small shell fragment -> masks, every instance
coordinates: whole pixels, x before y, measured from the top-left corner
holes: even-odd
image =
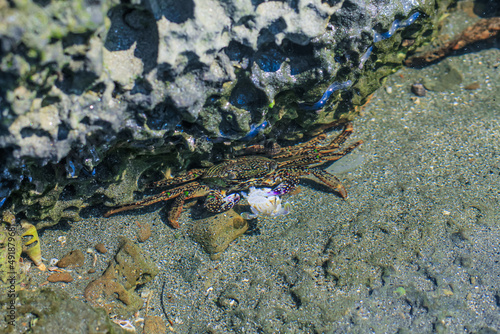
[[[416,83],[411,86],[411,90],[416,96],[423,97],[426,95],[426,90],[423,84],[419,83]]]
[[[21,226],[24,230],[24,234],[21,234],[22,246],[22,251],[34,262],[36,266],[38,266],[40,270],[44,271],[46,268],[42,261],[40,242],[38,234],[35,226],[31,224],[24,220],[21,222]]]
[[[62,243],[61,244],[61,246],[64,246],[67,240],[66,236],[60,236],[57,238],[58,242]]]
[[[113,322],[117,324],[123,329],[128,332],[132,333],[136,333],[136,329],[135,328],[129,320],[113,319]]]

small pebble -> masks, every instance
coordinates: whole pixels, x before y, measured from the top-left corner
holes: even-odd
[[[60,260],[58,261],[56,265],[61,268],[72,267],[79,267],[83,266],[84,262],[84,254],[79,250],[73,250],[67,254]]]
[[[413,39],[404,39],[401,44],[404,47],[408,47],[412,46],[415,42],[415,40]]]
[[[417,96],[422,97],[426,95],[426,90],[423,85],[424,84],[418,83],[411,85],[411,91]]]
[[[52,274],[46,279],[50,282],[63,282],[68,283],[73,281],[73,277],[68,272],[64,272],[60,273],[61,272],[57,272]]]
[[[417,97],[411,97],[411,99],[416,105],[420,105],[420,99]]]
[[[477,82],[473,82],[475,83],[472,83],[464,87],[464,89],[469,90],[475,90],[479,88],[480,86],[481,85]]]
[[[392,94],[393,90],[391,86],[388,86],[385,88],[387,93],[390,94]]]
[[[138,241],[142,243],[143,242],[150,238],[151,234],[151,225],[149,224],[142,224],[138,232]]]
[[[87,271],[89,272],[87,273],[92,274],[96,272],[96,269],[94,268],[92,268]]]
[[[446,289],[443,289],[443,294],[446,296],[453,296],[454,293],[450,290]]]
[[[107,250],[103,243],[99,243],[95,245],[95,249],[102,254],[104,254],[108,251]]]

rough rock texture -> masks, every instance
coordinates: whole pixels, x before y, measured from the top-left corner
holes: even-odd
[[[72,251],[67,254],[61,259],[58,261],[56,265],[61,268],[65,268],[70,267],[70,268],[79,267],[83,266],[85,257],[84,256],[83,252],[81,250],[77,249]]]
[[[168,166],[179,169],[220,159],[256,126],[266,121],[270,124],[261,132],[276,139],[298,139],[306,132],[340,118],[352,117],[353,106],[363,104],[369,94],[379,87],[381,79],[400,66],[405,54],[430,37],[433,22],[452,0],[430,0],[389,2],[376,0],[304,1],[256,1],[246,0],[134,1],[123,3],[113,0],[71,2],[0,0],[0,193],[0,203],[26,213],[28,217],[46,220],[49,225],[62,219],[78,219],[81,208],[95,204],[114,205],[130,201],[140,175],[151,168],[145,175],[152,177]],[[373,43],[374,31],[387,31],[395,18],[404,19],[417,10],[422,14],[418,21],[386,40],[378,43],[362,69],[358,66],[362,56]],[[306,111],[298,107],[298,101],[316,102],[332,82],[353,80],[352,87],[332,97],[321,112]],[[402,43],[402,39],[410,39],[415,43]]]
[[[85,289],[84,296],[90,303],[97,307],[102,307],[110,314],[116,314],[127,317],[138,311],[143,305],[143,301],[135,291],[136,287],[140,286],[149,282],[158,274],[158,268],[138,246],[125,237],[120,237],[120,248],[114,259],[101,277],[89,283]]]
[[[189,229],[189,233],[192,238],[203,246],[204,250],[211,255],[212,260],[220,257],[221,253],[229,246],[229,244],[246,232],[248,228],[248,223],[235,211],[232,209],[226,212],[213,215],[206,215],[202,218],[195,221],[195,222]]]
[[[15,326],[9,326],[6,320],[0,323],[0,330],[4,333],[110,333],[128,333],[109,319],[105,311],[101,309],[94,309],[89,305],[73,298],[68,294],[60,289],[56,291],[49,289],[38,289],[34,291],[21,290],[15,301],[16,315]],[[0,309],[0,315],[3,319],[7,319],[7,311],[4,309]],[[0,302],[5,303],[6,299]]]

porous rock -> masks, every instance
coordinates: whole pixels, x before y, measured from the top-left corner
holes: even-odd
[[[237,213],[232,209],[226,212],[213,215],[196,220],[195,221],[189,231],[190,236],[196,241],[201,244],[205,251],[211,255],[212,259],[218,258],[221,254],[229,245],[233,241],[244,233],[248,228],[248,223]]]
[[[158,334],[166,333],[167,329],[164,321],[162,317],[156,316],[147,316],[146,318],[145,316],[144,327],[144,331],[145,333]]]
[[[154,264],[140,248],[131,241],[124,237],[120,238],[120,247],[115,257],[101,277],[89,283],[84,292],[85,298],[95,306],[102,307],[109,313],[117,314],[124,317],[128,317],[140,309],[143,305],[143,301],[139,295],[134,291],[136,287],[150,282],[158,273],[158,269]]]

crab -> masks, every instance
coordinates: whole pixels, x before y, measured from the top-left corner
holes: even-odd
[[[340,134],[327,145],[319,145],[327,137],[324,133],[304,143],[293,146],[275,148],[271,154],[242,156],[227,160],[208,168],[193,169],[176,177],[155,182],[151,187],[169,187],[157,194],[127,205],[109,210],[104,214],[105,218],[122,211],[145,207],[162,201],[175,200],[168,214],[168,219],[173,228],[180,228],[178,220],[186,200],[199,197],[206,197],[204,206],[209,212],[218,213],[231,209],[241,198],[239,193],[252,187],[274,187],[267,195],[272,196],[280,196],[290,192],[298,186],[301,177],[311,174],[335,191],[343,198],[347,198],[347,192],[337,177],[318,167],[328,162],[336,161],[352,151],[363,143],[359,140],[343,149],[339,148],[353,132],[353,126],[348,122]]]

